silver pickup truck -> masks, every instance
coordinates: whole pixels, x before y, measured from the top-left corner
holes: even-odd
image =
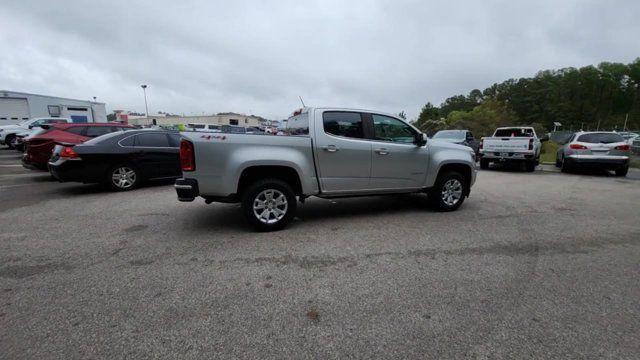
[[[206,203],[217,202],[240,202],[245,216],[252,225],[263,231],[282,229],[293,217],[297,207],[296,197],[302,202],[309,196],[327,198],[385,194],[423,192],[428,194],[428,200],[440,211],[451,211],[457,209],[468,195],[476,177],[475,156],[470,147],[429,139],[414,127],[395,116],[372,111],[336,108],[307,108],[296,111],[284,124],[277,135],[182,132],[180,155],[183,177],[176,181],[175,186],[179,201],[192,201],[199,196],[204,198]]]

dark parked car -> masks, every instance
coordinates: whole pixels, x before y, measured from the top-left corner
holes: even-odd
[[[473,149],[477,157],[479,150],[479,141],[476,140],[473,135],[469,130],[441,130],[436,133],[432,138],[435,139],[458,144],[467,146]]]
[[[176,178],[181,175],[181,169],[179,157],[180,133],[158,130],[131,130],[124,132],[118,132],[105,135],[92,139],[80,145],[57,145],[48,164],[50,172],[55,178],[61,181],[71,181],[87,183],[102,183],[116,191],[124,191],[133,189],[146,180]]]

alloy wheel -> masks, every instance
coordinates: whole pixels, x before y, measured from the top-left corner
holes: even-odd
[[[137,176],[134,170],[125,166],[117,168],[113,171],[112,176],[112,183],[117,187],[121,189],[127,189],[131,187],[135,184]]]
[[[261,222],[265,224],[272,224],[278,222],[286,215],[288,208],[288,202],[286,196],[281,191],[274,189],[266,189],[261,192],[254,198],[253,205],[253,212],[256,218]]]
[[[441,192],[441,198],[444,203],[448,206],[454,206],[459,202],[462,197],[463,191],[463,187],[461,182],[457,179],[449,179],[444,185]]]

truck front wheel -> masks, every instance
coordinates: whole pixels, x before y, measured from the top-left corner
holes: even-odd
[[[291,187],[285,182],[279,179],[262,179],[251,184],[243,191],[242,202],[242,209],[245,216],[250,224],[260,231],[273,231],[283,229],[291,220],[295,214],[297,204],[295,194]]]
[[[434,186],[428,193],[428,198],[431,204],[439,211],[454,211],[464,203],[465,196],[468,192],[468,182],[462,174],[454,171],[450,171],[440,175],[437,180]]]

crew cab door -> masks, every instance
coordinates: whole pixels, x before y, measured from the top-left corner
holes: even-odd
[[[374,114],[366,114],[365,116],[370,117],[373,124],[372,153],[372,164],[370,188],[380,190],[415,189],[422,187],[425,179],[428,162],[428,153],[426,147],[414,145],[416,130],[400,120],[392,117]]]
[[[368,189],[371,170],[371,141],[365,138],[365,128],[363,116],[360,112],[338,111],[323,111],[315,113],[315,150],[317,161],[316,165],[321,186],[323,192],[332,193],[352,193]]]

